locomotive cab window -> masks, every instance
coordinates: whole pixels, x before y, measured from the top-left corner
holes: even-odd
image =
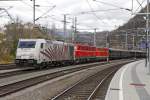
[[[19,44],[18,48],[35,48],[36,42],[34,41],[20,41]]]

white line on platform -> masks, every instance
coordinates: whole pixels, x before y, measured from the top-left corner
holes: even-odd
[[[119,95],[119,100],[123,100],[123,76],[125,72],[129,66],[128,64],[127,67],[126,65],[122,72],[120,77],[119,84],[119,90],[120,88]]]

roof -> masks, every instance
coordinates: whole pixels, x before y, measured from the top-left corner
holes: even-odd
[[[146,51],[136,50],[129,50],[119,49],[109,48],[109,50],[119,51],[123,51],[134,52],[144,52]]]

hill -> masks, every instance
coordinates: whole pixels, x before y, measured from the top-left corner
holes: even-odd
[[[119,46],[120,44],[121,42],[122,44],[123,45],[117,48],[124,49],[141,49],[141,42],[144,41],[145,41],[146,37],[145,39],[146,33],[145,34],[146,20],[146,16],[144,15],[135,15],[133,18],[129,19],[129,21],[128,22],[121,26],[117,29],[111,32],[112,35],[110,36],[112,41],[111,41],[111,45],[114,49],[117,45]],[[143,13],[146,12],[146,8],[148,6],[144,6],[146,7],[144,8],[139,11],[139,13]],[[127,46],[125,46],[125,45],[126,33],[127,35]],[[116,36],[118,36],[121,38],[116,38]],[[114,43],[113,41],[114,39],[115,41]],[[150,8],[149,9],[150,11]],[[114,37],[111,37],[112,36]]]

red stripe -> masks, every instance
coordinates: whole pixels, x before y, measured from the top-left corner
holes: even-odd
[[[129,85],[138,86],[145,86],[145,84],[140,84],[136,83],[132,83]]]

